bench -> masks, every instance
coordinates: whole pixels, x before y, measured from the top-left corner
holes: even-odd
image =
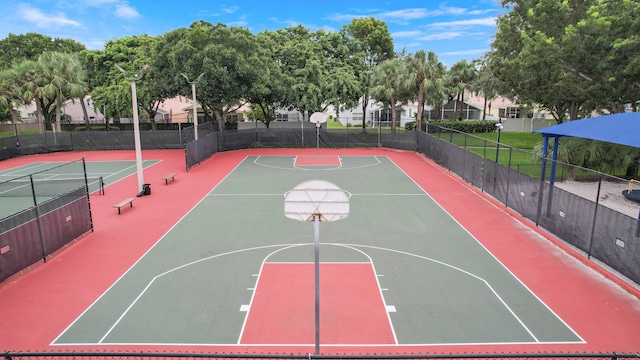
[[[171,179],[173,181],[175,181],[175,176],[178,174],[174,173],[170,173],[161,178],[161,179],[165,181],[165,184],[168,184],[168,180]]]
[[[113,207],[118,209],[118,213],[120,216],[121,212],[121,208],[128,204],[129,204],[131,208],[133,205],[132,206],[133,200],[136,198],[127,198],[114,205],[113,206]]]

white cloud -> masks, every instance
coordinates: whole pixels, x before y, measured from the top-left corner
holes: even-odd
[[[470,49],[458,51],[443,52],[438,55],[445,56],[457,56],[464,55],[462,56],[470,55],[474,55],[483,54],[490,51],[490,47],[485,49]]]
[[[116,16],[121,18],[128,19],[134,19],[139,17],[140,15],[138,11],[134,8],[127,4],[121,3],[123,4],[117,4],[116,7],[115,12]]]
[[[62,27],[66,26],[81,27],[80,23],[74,20],[69,19],[65,14],[60,12],[53,14],[45,13],[38,9],[28,4],[20,4],[18,11],[19,16],[25,21],[34,24],[38,27],[43,28]]]
[[[376,14],[375,16],[383,20],[387,19],[391,21],[400,21],[404,22],[424,18],[430,15],[429,14],[428,10],[423,8],[412,8],[410,9],[406,9],[391,11],[384,12]]]
[[[428,27],[445,28],[455,28],[473,26],[496,26],[496,17],[487,17],[489,18],[484,18],[464,20],[443,22],[440,22],[429,24]]]
[[[246,15],[239,17],[239,20],[231,22],[228,22],[227,25],[233,27],[247,27],[248,24],[247,17]]]
[[[422,35],[423,33],[422,31],[414,30],[412,31],[400,31],[392,33],[391,36],[395,38],[414,38]]]
[[[427,41],[440,40],[445,40],[459,38],[466,36],[465,33],[461,32],[449,31],[451,32],[443,32],[424,35],[419,37],[419,40]]]
[[[239,8],[238,6],[232,6],[228,7],[226,6],[222,6],[221,9],[221,11],[227,14],[232,14],[236,12]]]

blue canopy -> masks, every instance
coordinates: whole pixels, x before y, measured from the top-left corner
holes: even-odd
[[[566,136],[577,137],[625,145],[633,147],[640,148],[640,112],[631,112],[629,113],[621,113],[579,120],[575,120],[542,129],[533,131],[541,134],[545,137],[555,137]]]

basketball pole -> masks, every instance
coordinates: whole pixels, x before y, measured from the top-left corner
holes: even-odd
[[[316,155],[320,154],[319,153],[319,132],[321,124],[319,120],[317,120],[316,123]]]
[[[315,290],[315,355],[320,355],[320,292],[319,279],[320,275],[319,260],[319,237],[320,217],[319,213],[314,216],[314,240],[315,248],[314,273],[315,278],[314,282]]]

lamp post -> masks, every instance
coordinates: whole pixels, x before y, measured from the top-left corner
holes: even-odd
[[[116,64],[116,68],[123,74],[126,80],[130,81],[131,85],[132,99],[134,130],[134,138],[136,161],[138,184],[138,194],[142,193],[144,189],[144,180],[142,163],[142,159],[140,139],[137,98],[136,89],[136,81],[141,79],[148,66],[146,63],[135,77],[127,77],[126,72],[123,68]]]
[[[184,73],[180,74],[186,79],[189,84],[191,84],[192,90],[192,105],[193,109],[194,127],[194,140],[198,140],[198,122],[197,118],[196,99],[196,91],[195,86],[200,80],[203,77],[204,73],[202,73],[193,81],[189,81],[188,77]]]

